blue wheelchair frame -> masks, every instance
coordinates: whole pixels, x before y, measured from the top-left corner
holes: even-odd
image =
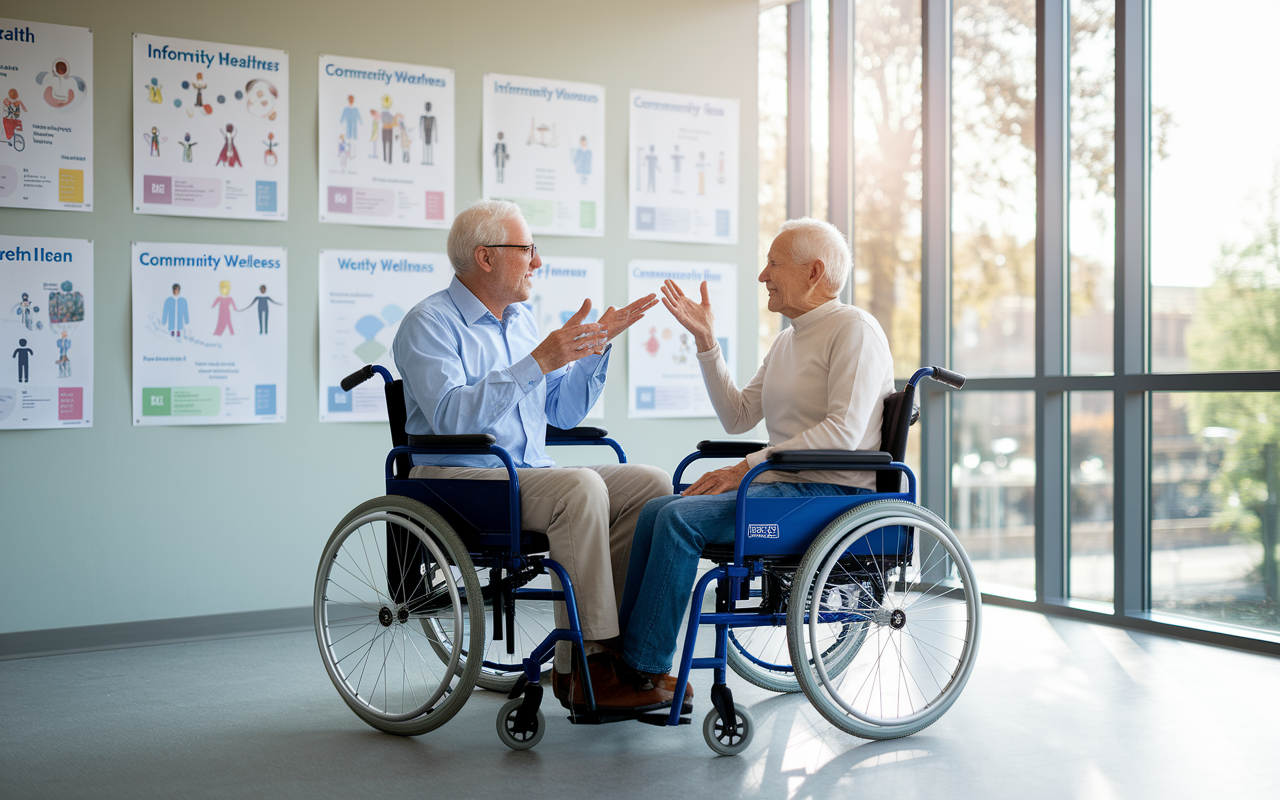
[[[542,698],[541,665],[551,660],[556,642],[571,641],[580,666],[588,715],[573,718],[576,723],[610,721],[597,715],[572,582],[562,565],[538,553],[547,550],[544,535],[522,531],[518,473],[510,454],[489,435],[406,437],[402,410],[393,413],[393,394],[400,395],[403,387],[381,366],[369,365],[341,382],[347,390],[378,373],[386,385],[394,444],[385,461],[386,494],[408,497],[433,508],[459,530],[474,566],[489,569],[495,641],[506,639],[508,655],[512,654],[515,599],[563,601],[567,609],[568,628],[556,628],[519,663],[483,662],[487,668],[521,674],[509,697],[525,696],[515,724],[531,724]],[[858,505],[881,500],[917,501],[916,477],[907,465],[884,451],[784,451],[750,469],[738,487],[732,555],[709,547],[702,556],[718,563],[695,584],[671,713],[641,716],[644,721],[671,726],[689,722],[681,716],[682,699],[691,669],[714,669],[713,703],[723,720],[734,720],[733,698],[726,684],[728,629],[786,625],[786,614],[760,607],[739,608],[739,602],[761,594],[750,589],[750,581],[763,576],[772,563],[800,557],[826,524]],[[872,471],[906,475],[907,491],[797,498],[749,498],[747,490],[759,475],[768,471],[804,472],[813,470]],[[486,455],[499,459],[507,474],[505,489],[502,482],[408,478],[413,455]],[[913,548],[912,528],[886,527],[850,547],[846,555],[908,560]],[[762,443],[734,440],[703,443],[677,467],[672,486],[677,493],[688,487],[680,482],[687,467],[700,459],[740,457],[766,446]],[[902,457],[917,383],[926,376],[959,387],[965,378],[939,367],[924,367],[913,375],[902,393],[907,420],[886,447]],[[625,464],[624,449],[600,428],[576,428],[571,431],[549,430],[547,445],[609,446]],[[715,625],[715,656],[695,658],[693,653],[700,625]],[[561,582],[561,591],[526,588],[518,582],[548,569]],[[824,612],[822,622],[863,622],[871,617],[858,611]],[[701,603],[711,582],[717,582],[717,611],[704,614]]]

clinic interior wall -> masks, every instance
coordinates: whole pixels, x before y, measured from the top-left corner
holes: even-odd
[[[603,238],[538,237],[544,253],[604,258],[606,303],[626,300],[626,261],[635,257],[731,262],[739,265],[738,375],[749,376],[755,369],[757,0],[540,1],[430,2],[259,2],[227,0],[216,4],[66,0],[4,10],[4,16],[93,28],[95,91],[95,200],[93,213],[0,209],[0,232],[92,239],[95,257],[95,416],[89,429],[0,432],[0,633],[308,606],[320,549],[346,510],[382,492],[382,462],[390,442],[385,425],[318,423],[318,252],[322,247],[444,251],[447,232],[320,224],[317,220],[317,57],[326,53],[450,67],[456,71],[457,207],[480,197],[481,79],[486,71],[594,82],[606,86],[607,163],[606,234]],[[283,424],[193,427],[133,427],[131,412],[130,242],[137,240],[286,246],[289,254],[288,421]],[[132,32],[283,48],[290,54],[290,205],[288,222],[239,221],[134,215],[131,202]],[[627,236],[627,94],[631,87],[739,98],[741,102],[740,242],[735,247],[630,241]],[[627,420],[625,339],[618,339],[612,359],[604,423],[627,449],[630,461],[672,468],[697,440],[723,434],[715,420]],[[566,453],[561,463],[589,463],[587,452]]]

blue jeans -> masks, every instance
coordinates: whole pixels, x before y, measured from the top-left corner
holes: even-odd
[[[733,545],[737,494],[735,490],[726,494],[690,496],[671,495],[649,501],[641,511],[636,525],[619,616],[624,639],[623,658],[634,668],[652,674],[669,673],[671,669],[679,628],[692,591],[701,552],[707,544]],[[866,494],[869,489],[817,483],[774,483],[752,484],[748,497],[774,498]]]

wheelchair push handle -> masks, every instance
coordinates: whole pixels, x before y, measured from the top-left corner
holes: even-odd
[[[381,375],[386,383],[390,383],[393,379],[387,369],[377,365],[369,364],[352,373],[341,380],[340,385],[344,392],[349,392],[355,387],[372,378],[375,373]]]
[[[922,378],[927,377],[958,390],[963,387],[967,379],[964,375],[939,366],[930,366],[919,369],[908,382],[909,386],[914,387]]]

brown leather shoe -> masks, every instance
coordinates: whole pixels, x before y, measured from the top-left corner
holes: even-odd
[[[652,676],[651,681],[656,688],[672,693],[673,698],[678,677],[668,673]],[[690,682],[686,682],[684,698],[682,705],[682,713],[692,713],[693,705],[694,691]]]
[[[673,698],[672,692],[660,689],[621,662],[611,653],[592,654],[587,657],[597,714],[626,714],[639,713],[669,707]],[[567,674],[556,672],[552,681],[554,694],[564,707],[576,713],[587,713],[586,701],[578,666],[575,662],[573,672]]]

